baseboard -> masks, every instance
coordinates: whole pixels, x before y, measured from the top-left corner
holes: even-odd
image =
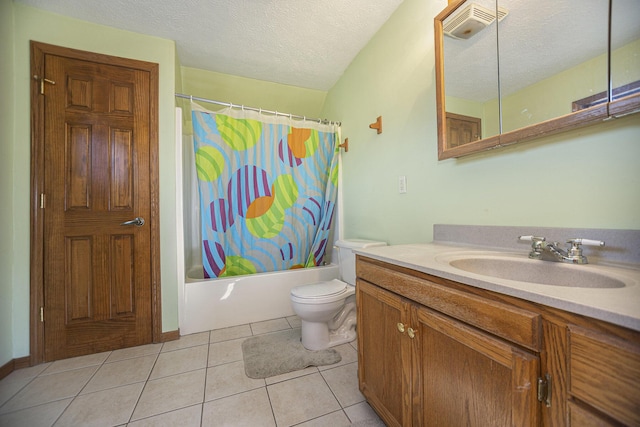
[[[31,366],[30,365],[30,356],[27,356],[16,359],[13,359],[0,367],[0,381],[6,377],[10,374],[15,370]]]
[[[178,330],[163,332],[160,336],[160,338],[158,342],[162,342],[160,343],[176,340],[180,338],[180,333],[179,328]]]

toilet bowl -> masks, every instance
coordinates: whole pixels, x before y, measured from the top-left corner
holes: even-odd
[[[353,341],[356,337],[355,270],[355,256],[353,249],[387,245],[386,243],[367,240],[354,239],[352,240],[338,240],[335,245],[338,251],[340,278],[296,287],[291,290],[291,302],[293,310],[301,319],[301,334],[303,346],[310,350],[320,350],[346,343]]]

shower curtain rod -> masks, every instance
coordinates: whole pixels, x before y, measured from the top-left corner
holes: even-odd
[[[341,122],[334,121],[330,121],[326,119],[311,118],[303,116],[285,113],[258,108],[245,106],[243,105],[213,100],[179,93],[175,93],[175,96],[179,98],[189,99],[192,101],[199,101],[233,108],[235,107],[258,112],[270,114],[277,116],[285,116],[291,118],[301,119],[304,121],[311,121],[326,124],[341,126]]]

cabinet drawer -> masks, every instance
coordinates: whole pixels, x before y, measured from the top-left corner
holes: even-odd
[[[572,396],[581,400],[626,425],[640,426],[640,353],[640,345],[571,325],[569,329],[569,391]]]
[[[385,268],[360,258],[357,264],[357,274],[360,278],[428,307],[515,343],[536,351],[540,351],[541,318],[539,314],[498,302],[432,282],[428,280]]]

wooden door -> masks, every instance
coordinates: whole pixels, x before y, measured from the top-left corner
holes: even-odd
[[[153,171],[152,158],[152,126],[154,122],[151,97],[158,94],[152,88],[153,77],[150,71],[125,64],[109,64],[105,57],[88,54],[89,58],[78,58],[78,51],[43,53],[38,86],[43,118],[42,170],[33,172],[42,178],[40,203],[43,238],[42,245],[43,326],[44,355],[46,361],[138,345],[152,342],[152,247],[150,227]],[[136,224],[125,224],[137,218]]]
[[[429,309],[422,307],[417,308],[418,330],[417,336],[420,340],[420,352],[417,356],[420,381],[420,396],[422,412],[421,426],[538,426],[539,405],[536,386],[539,373],[539,356],[524,351],[500,339]]]
[[[481,139],[481,119],[474,117],[461,115],[447,112],[446,115],[446,121],[447,143],[448,147],[451,148],[466,144]]]
[[[358,362],[360,390],[388,426],[402,426],[411,425],[412,398],[411,393],[411,343],[406,337],[405,329],[409,326],[410,315],[409,304],[399,296],[358,279],[357,283],[358,329]]]

